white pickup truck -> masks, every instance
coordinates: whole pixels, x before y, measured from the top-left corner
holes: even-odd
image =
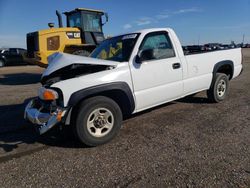
[[[41,135],[57,124],[64,125],[71,125],[76,135],[82,143],[91,146],[96,146],[108,142],[116,135],[122,124],[122,120],[130,115],[201,91],[206,90],[209,99],[214,102],[220,102],[227,96],[230,80],[238,76],[242,70],[242,60],[241,49],[235,49],[211,52],[200,54],[184,55],[181,44],[173,30],[169,28],[160,28],[156,29],[148,29],[132,33],[117,36],[106,40],[98,46],[89,57],[85,57],[61,53],[56,53],[49,57],[49,66],[43,73],[41,81],[43,85],[39,90],[39,96],[35,99],[29,102],[25,110],[25,118],[38,126]]]

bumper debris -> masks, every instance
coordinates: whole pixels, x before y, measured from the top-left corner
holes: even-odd
[[[35,104],[36,101],[35,100],[31,100],[27,105],[25,109],[24,117],[25,119],[30,121],[30,122],[39,126],[38,129],[40,134],[43,134],[60,122],[62,118],[65,113],[65,110],[60,109],[59,107],[53,112],[52,113],[48,112],[42,112],[42,106],[41,108],[37,108]]]

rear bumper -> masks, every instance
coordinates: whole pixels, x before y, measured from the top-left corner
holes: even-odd
[[[65,114],[66,110],[59,107],[57,107],[55,111],[51,112],[42,112],[43,108],[37,108],[36,102],[37,104],[37,99],[33,99],[35,100],[31,100],[27,105],[25,109],[24,115],[24,119],[25,119],[36,125],[38,125],[38,129],[40,134],[43,134],[49,130],[61,121],[62,118]]]

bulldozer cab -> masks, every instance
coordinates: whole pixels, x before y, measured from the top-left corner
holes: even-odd
[[[97,45],[101,43],[104,39],[104,35],[103,33],[102,26],[108,21],[108,17],[107,14],[101,11],[88,9],[78,8],[74,10],[69,12],[63,12],[66,16],[67,26],[68,27],[74,28],[75,27],[80,29],[82,42],[84,44]],[[102,17],[105,16],[107,20],[103,23]]]

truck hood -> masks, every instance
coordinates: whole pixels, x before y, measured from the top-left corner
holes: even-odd
[[[120,63],[116,62],[107,60],[104,60],[93,58],[70,54],[62,53],[61,53],[58,52],[53,54],[48,57],[48,62],[49,64],[46,70],[43,72],[42,77],[42,78],[48,76],[53,73],[59,70],[69,66],[72,65],[97,65],[111,67],[115,67]]]

